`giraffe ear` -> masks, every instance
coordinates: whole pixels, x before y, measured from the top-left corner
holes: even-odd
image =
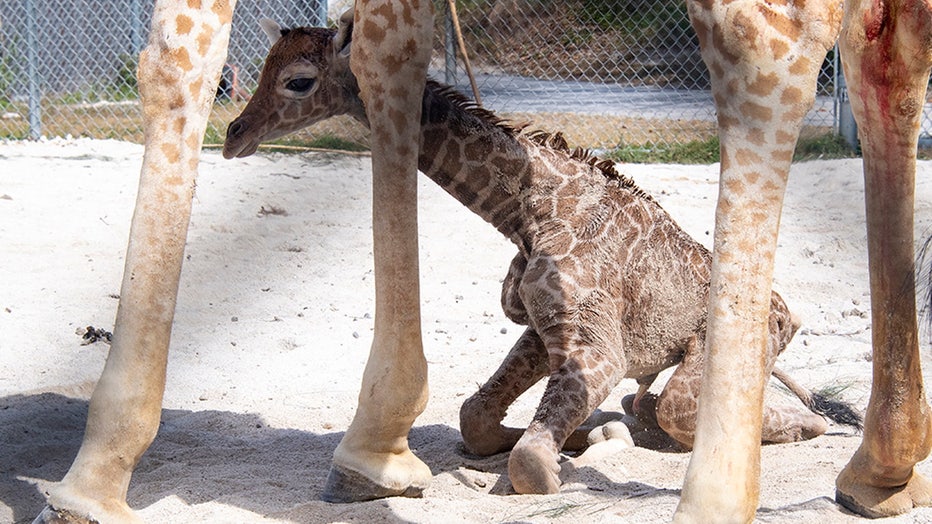
[[[259,21],[260,26],[268,38],[271,46],[275,44],[288,30],[283,28],[276,22],[268,18],[264,18]]]
[[[339,54],[344,57],[348,56],[350,52],[350,46],[352,37],[354,18],[354,9],[349,9],[341,15],[338,30],[333,40],[333,49]]]

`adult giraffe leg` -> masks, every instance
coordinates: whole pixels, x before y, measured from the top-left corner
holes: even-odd
[[[926,1],[891,2],[879,6],[874,2],[848,1],[840,45],[853,111],[858,122],[864,161],[864,168],[872,313],[873,379],[862,443],[837,480],[836,500],[850,509],[868,517],[884,517],[909,511],[915,505],[932,504],[932,482],[914,472],[914,465],[927,456],[932,446],[932,419],[925,396],[921,372],[915,300],[913,219],[915,164],[920,121],[932,59],[932,6]]]
[[[711,78],[721,140],[721,177],[717,207],[707,340],[708,353],[704,368],[694,446],[675,522],[749,522],[753,518],[759,495],[760,443],[765,361],[774,253],[787,175],[803,118],[813,102],[817,75],[822,60],[837,36],[841,16],[840,1],[788,2],[690,0],[687,4]]]
[[[74,462],[64,479],[50,491],[49,506],[36,520],[40,522],[129,522],[137,520],[125,500],[133,468],[154,438],[159,424],[169,342],[201,144],[226,53],[235,0],[219,0],[193,4],[162,0],[154,8],[149,44],[140,56],[138,74],[145,129],[145,150],[136,205],[131,228],[114,336],[104,371],[92,395],[84,440]]]
[[[376,301],[374,340],[365,370],[356,415],[336,451],[323,497],[329,501],[346,502],[398,495],[419,496],[431,479],[431,470],[410,451],[406,437],[416,417],[422,412],[427,400],[427,366],[421,340],[419,307],[416,182],[421,106],[434,24],[430,0],[357,0],[355,8],[351,66],[357,78],[372,132],[373,190],[373,219]]]

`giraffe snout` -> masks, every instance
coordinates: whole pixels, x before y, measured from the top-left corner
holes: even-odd
[[[246,138],[249,127],[240,116],[228,125],[222,155],[227,159],[231,159],[237,157],[245,157],[254,153],[258,147],[258,142],[254,142]]]

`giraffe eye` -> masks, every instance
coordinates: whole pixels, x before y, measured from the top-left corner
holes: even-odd
[[[299,93],[303,93],[308,91],[314,86],[315,80],[312,78],[297,78],[291,80],[287,82],[285,86],[289,91],[293,91]]]

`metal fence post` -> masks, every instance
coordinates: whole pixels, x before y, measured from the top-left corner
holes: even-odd
[[[314,0],[316,9],[315,8],[314,17],[311,21],[311,25],[317,27],[325,27],[327,24],[328,2],[327,0]]]
[[[40,77],[38,69],[38,51],[36,39],[37,29],[35,6],[34,0],[26,0],[25,6],[26,10],[27,39],[28,81],[28,89],[29,135],[31,139],[38,140],[41,136],[41,100]]]
[[[142,36],[142,13],[141,0],[131,0],[130,12],[131,18],[131,36],[132,54],[137,55],[140,53],[143,47]]]
[[[845,77],[839,58],[838,49],[836,45],[834,56],[835,82],[836,87],[835,92],[835,122],[836,132],[844,138],[849,147],[856,150],[858,147],[858,135],[857,124],[853,116],[850,104]]]
[[[446,6],[444,18],[444,35],[445,83],[449,85],[455,85],[456,81],[456,72],[457,62],[454,40],[454,33],[452,16],[448,3]]]

